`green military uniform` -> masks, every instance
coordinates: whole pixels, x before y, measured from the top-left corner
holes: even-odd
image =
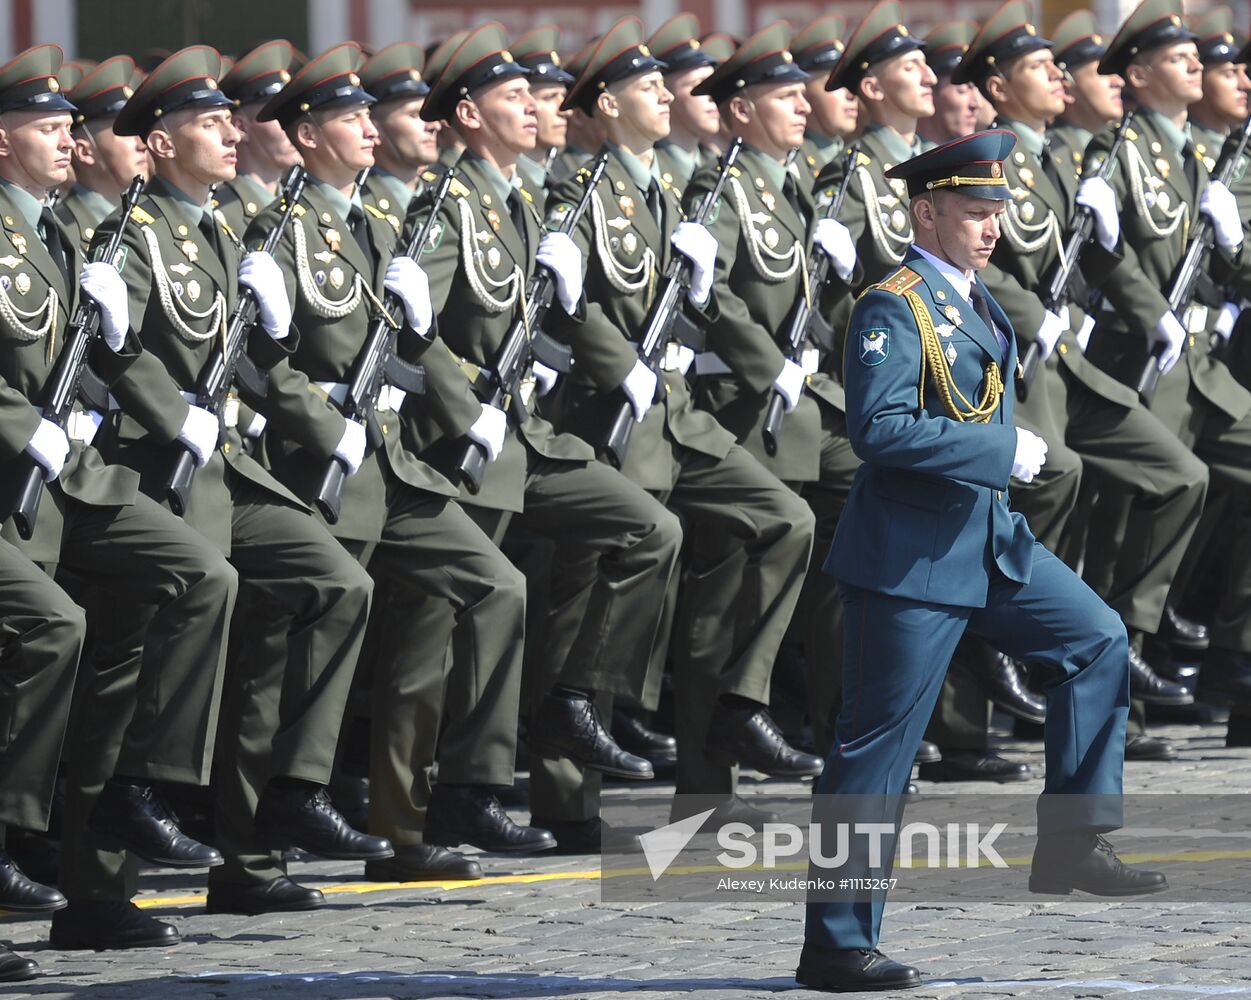
[[[664,596],[676,564],[681,536],[679,523],[664,507],[620,474],[594,460],[594,450],[574,435],[558,433],[526,398],[531,387],[523,383],[521,396],[531,415],[510,431],[500,456],[488,465],[478,494],[462,491],[461,500],[473,518],[498,540],[512,519],[530,534],[547,538],[594,568],[589,574],[553,574],[542,664],[547,680],[536,687],[547,691],[553,684],[638,700],[642,697],[652,647],[664,607]],[[465,387],[481,394],[489,387],[476,372],[493,368],[505,337],[516,320],[543,230],[533,193],[510,182],[486,160],[469,150],[458,160],[451,196],[441,209],[436,242],[421,259],[430,277],[435,311],[446,316],[439,331],[466,369]],[[515,66],[497,31],[484,29],[473,37],[480,62],[461,52],[445,72],[422,114],[449,115],[457,100],[451,82],[472,92],[492,66]],[[550,768],[531,771],[532,811],[538,817],[566,820],[589,820],[586,804],[570,803],[564,780]],[[433,464],[450,474],[465,445],[429,420],[409,423],[414,440]],[[544,702],[532,704],[532,743],[538,744]],[[408,225],[419,226],[426,213],[418,205]],[[555,324],[562,307],[555,305],[548,321]]]
[[[568,89],[577,79],[562,64],[559,48],[561,32],[557,25],[545,25],[534,29],[517,38],[509,47],[518,64],[530,71],[531,91],[560,87]],[[524,153],[518,158],[516,168],[526,190],[533,194],[540,215],[544,213],[549,183],[549,172],[564,147],[539,147],[530,154]]]
[[[443,344],[430,344],[408,327],[399,331],[397,353],[410,361],[420,355],[426,374],[426,397],[405,402],[403,393],[388,386],[374,414],[382,447],[369,450],[360,468],[345,481],[340,515],[330,532],[377,577],[386,577],[394,595],[436,611],[407,646],[386,642],[373,666],[370,828],[403,848],[421,844],[430,792],[429,775],[441,721],[444,659],[455,630],[457,664],[473,681],[452,683],[472,697],[442,720],[440,782],[507,786],[512,780],[524,613],[524,580],[455,503],[456,488],[434,468],[416,456],[401,429],[411,411],[420,410],[454,434],[462,434],[481,411]],[[393,252],[396,231],[380,212],[366,212],[343,192],[312,178],[275,255],[284,273],[300,339],[287,367],[270,381],[267,446],[274,473],[298,495],[311,500],[345,430],[340,404],[384,291],[383,278]],[[348,44],[333,48],[305,66],[261,113],[286,125],[302,114],[299,103],[328,108],[373,101],[358,85],[359,47]],[[276,206],[256,218],[245,240],[257,246],[279,220]]]
[[[646,40],[648,48],[655,58],[664,64],[666,77],[700,67],[716,65],[716,61],[703,47],[699,37],[700,25],[694,14],[681,13],[667,21]],[[693,150],[683,147],[666,136],[655,143],[654,154],[663,183],[675,187],[679,197],[697,172],[718,159],[720,153],[708,143],[701,143]]]
[[[845,47],[843,40],[847,27],[846,18],[840,14],[826,14],[816,19],[792,39],[790,48],[798,65],[813,77],[828,76],[842,57]],[[837,158],[844,148],[842,137],[823,134],[811,121],[795,160],[804,173],[815,179],[830,162]]]
[[[667,648],[674,653],[679,792],[733,793],[734,769],[705,757],[709,723],[718,695],[738,695],[757,701],[767,700],[768,673],[794,598],[795,571],[806,545],[800,531],[780,539],[781,526],[803,525],[807,513],[708,415],[693,408],[684,374],[692,352],[671,341],[658,368],[657,400],[634,427],[622,471],[632,480],[663,499],[691,525],[708,524],[708,534],[688,541],[689,570],[684,583],[684,623],[668,638],[678,592],[677,579],[670,588],[664,623],[656,636],[643,707],[654,708]],[[601,446],[611,422],[627,397],[618,389],[639,362],[638,343],[673,250],[669,238],[683,217],[678,189],[656,158],[649,167],[639,157],[608,143],[606,169],[573,236],[587,260],[585,321],[559,315],[553,330],[574,348],[574,377],[561,385],[561,424]],[[593,54],[565,104],[593,116],[596,95],[603,86],[662,68],[642,40],[641,25],[630,17],[616,23]],[[710,624],[736,602],[742,587],[759,587],[759,603],[742,610],[738,649],[727,648]],[[559,228],[586,188],[590,168],[584,167],[575,177],[553,186],[548,217],[548,228]],[[566,560],[555,569],[556,576],[579,571]],[[750,568],[742,562],[743,553],[753,553]]]
[[[93,129],[109,129],[114,118],[139,83],[133,60],[126,56],[118,56],[107,60],[81,78],[67,94],[67,98],[76,106],[75,121],[76,134],[91,133]],[[56,203],[54,214],[79,251],[85,254],[99,225],[116,207],[116,203],[98,192],[77,183]],[[120,183],[128,183],[129,178],[117,178]]]
[[[264,606],[263,616],[250,607],[247,620],[253,631],[237,647],[228,666],[215,784],[217,840],[228,863],[210,879],[212,885],[267,882],[286,873],[280,854],[260,844],[251,826],[261,792],[270,778],[296,779],[324,786],[329,780],[338,731],[367,619],[372,582],[311,516],[307,508],[245,452],[227,402],[219,447],[196,475],[183,517],[224,552],[238,571],[248,599]],[[224,317],[229,316],[240,293],[236,276],[243,253],[241,240],[208,206],[197,204],[162,176],[157,176],[127,220],[112,216],[97,232],[96,247],[102,247],[115,226],[126,225],[124,276],[129,284],[131,325],[145,344],[145,352],[113,387],[123,413],[109,428],[108,453],[140,473],[144,492],[160,499],[178,449],[172,444],[180,433],[200,375],[220,348]],[[118,116],[118,133],[147,135],[164,113],[233,106],[215,84],[221,73],[220,56],[210,48],[198,47],[175,54],[146,79]],[[263,370],[283,366],[291,348],[257,327],[250,335],[250,355]]]
[[[1194,152],[1184,133],[1164,117],[1143,106],[1123,147],[1111,182],[1120,206],[1125,253],[1105,274],[1105,305],[1086,354],[1099,365],[1131,386],[1136,383],[1148,355],[1147,337],[1169,308],[1166,295],[1184,250],[1202,192],[1209,182],[1207,166]],[[1242,501],[1251,485],[1247,455],[1251,445],[1251,395],[1212,352],[1209,334],[1217,311],[1198,304],[1179,320],[1187,331],[1182,359],[1161,379],[1150,409],[1208,465],[1214,486]],[[1247,538],[1239,535],[1227,541],[1234,547],[1214,617],[1209,663],[1215,655],[1251,653],[1251,617],[1245,597],[1251,584],[1251,557],[1240,550]],[[1195,38],[1181,23],[1179,11],[1165,0],[1146,0],[1123,26],[1100,64],[1101,72],[1121,72],[1142,37],[1155,46]],[[1113,140],[1111,128],[1095,137],[1086,153],[1085,174],[1100,168]],[[1212,273],[1219,282],[1237,260],[1218,248],[1210,257]]]

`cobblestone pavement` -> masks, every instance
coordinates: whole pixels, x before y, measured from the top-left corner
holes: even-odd
[[[59,952],[46,948],[47,922],[12,919],[0,923],[0,936],[39,961],[46,975],[32,983],[0,988],[0,996],[95,1000],[165,998],[292,1000],[465,997],[512,998],[725,998],[743,1000],[789,992],[798,998],[820,995],[797,990],[792,976],[802,939],[802,906],[778,901],[752,904],[602,904],[595,859],[484,857],[485,881],[443,886],[376,886],[361,882],[360,865],[295,862],[292,875],[327,891],[327,907],[312,913],[249,918],[205,915],[196,876],[147,875],[139,902],[178,927],[184,939],[176,948],[115,953]],[[1036,997],[1091,998],[1137,995],[1152,999],[1251,995],[1251,903],[1068,902],[1040,896],[1037,903],[888,906],[882,941],[886,953],[920,967],[927,984],[912,997]],[[1225,749],[1223,725],[1153,726],[1179,745],[1180,761],[1126,764],[1126,792],[1246,792],[1251,784],[1251,750]],[[1038,746],[1003,739],[1001,749],[1042,773]],[[1002,788],[1013,793],[1042,786],[1037,780]]]

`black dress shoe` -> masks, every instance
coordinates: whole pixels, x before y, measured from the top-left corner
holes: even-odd
[[[1135,648],[1131,645],[1129,649],[1130,687],[1131,697],[1139,699],[1146,703],[1159,705],[1180,706],[1192,704],[1195,697],[1183,686],[1159,676]]]
[[[923,780],[938,782],[967,781],[991,781],[1000,783],[1027,780],[1030,776],[1029,765],[1007,760],[994,751],[958,750],[943,750],[941,761],[919,765],[918,776]]]
[[[550,692],[546,696],[531,726],[529,739],[532,752],[547,759],[568,758],[580,766],[618,777],[640,780],[654,779],[654,769],[649,760],[621,749],[604,727],[597,708],[590,698],[570,694]]]
[[[718,704],[714,709],[710,724],[706,753],[710,760],[725,765],[739,764],[774,777],[799,777],[820,775],[824,762],[814,755],[797,750],[789,745],[773,723],[764,706]]]
[[[914,763],[918,764],[935,763],[942,760],[942,754],[939,747],[935,744],[931,742],[923,740],[919,745],[914,758]]]
[[[151,863],[166,867],[185,868],[215,867],[224,863],[221,854],[215,849],[185,835],[180,828],[176,817],[156,790],[149,786],[135,785],[110,779],[105,784],[87,820],[88,835],[101,849],[112,851],[128,850]]]
[[[677,743],[673,736],[651,730],[635,717],[620,709],[614,707],[611,732],[613,738],[623,750],[657,763],[674,763],[677,759]]]
[[[641,845],[637,835],[623,833],[597,817],[574,821],[532,816],[531,824],[548,830],[555,836],[557,844],[553,855],[587,855],[610,851],[626,852],[637,851]]]
[[[490,788],[484,786],[439,784],[434,787],[427,810],[423,839],[428,844],[453,848],[467,843],[484,851],[495,853],[529,853],[555,849],[556,841],[550,831],[518,825],[507,814]]]
[[[1076,889],[1098,896],[1124,896],[1154,893],[1167,890],[1168,884],[1163,873],[1127,866],[1118,858],[1108,841],[1101,836],[1080,832],[1040,836],[1034,852],[1029,887],[1032,892],[1050,894],[1067,895]]]
[[[39,966],[34,960],[20,956],[5,948],[0,947],[0,982],[17,982],[30,980],[36,978],[40,973]]]
[[[1185,651],[1202,652],[1208,649],[1210,642],[1209,630],[1206,625],[1183,616],[1171,607],[1166,605],[1160,628],[1159,635],[1175,649]]]
[[[1225,744],[1226,748],[1234,748],[1251,746],[1251,714],[1234,710],[1229,717]]]
[[[969,651],[968,655],[962,656],[961,661],[992,703],[1011,715],[1027,721],[1040,722],[1045,720],[1046,703],[1044,698],[1029,690],[1025,685],[1027,667],[1018,661],[983,644],[978,644],[982,648]]]
[[[0,910],[19,912],[49,912],[63,909],[67,904],[66,897],[57,889],[31,881],[6,853],[0,850]]]
[[[459,853],[431,844],[422,844],[397,849],[396,856],[387,860],[367,862],[365,866],[365,878],[371,881],[388,882],[408,882],[462,880],[476,880],[482,878],[482,868],[478,862]]]
[[[1197,694],[1204,701],[1223,703],[1229,699],[1237,705],[1251,706],[1251,656],[1237,651],[1214,647],[1209,649],[1204,658],[1198,681]]]
[[[280,786],[271,783],[262,791],[253,826],[259,839],[279,849],[293,847],[314,855],[335,860],[373,860],[392,857],[394,852],[388,839],[362,833],[352,828],[333,805],[325,789],[316,785]]]
[[[144,947],[166,947],[178,944],[181,939],[177,930],[171,925],[147,916],[130,901],[70,901],[69,906],[53,915],[50,934],[50,947],[60,950],[117,950]]]
[[[205,910],[212,914],[258,915],[273,912],[286,912],[310,910],[323,906],[325,901],[322,892],[317,889],[303,886],[284,876],[279,876],[265,883],[242,885],[217,882],[210,878]]]
[[[798,983],[812,989],[833,992],[881,991],[916,988],[922,984],[918,970],[892,960],[876,949],[818,949],[805,944],[795,976]]]
[[[1139,761],[1171,761],[1176,759],[1178,755],[1175,747],[1166,740],[1142,735],[1128,737],[1126,742],[1124,755],[1126,760]]]

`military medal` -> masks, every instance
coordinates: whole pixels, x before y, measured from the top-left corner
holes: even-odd
[[[890,178],[889,183],[895,195],[901,199],[906,196],[906,182],[899,178]]]
[[[25,256],[28,252],[27,242],[23,233],[16,232],[11,235],[11,240],[14,246],[21,255]]]
[[[1022,167],[1019,172],[1022,181],[1028,188],[1032,189],[1035,185],[1035,175],[1031,169],[1026,167]]]
[[[329,273],[329,279],[332,286],[337,290],[343,286],[345,279],[345,275],[342,269],[338,267],[333,267]]]
[[[1027,223],[1031,222],[1035,214],[1035,208],[1032,202],[1027,201],[1021,206],[1020,213],[1023,220]]]
[[[332,252],[337,253],[341,245],[341,235],[337,229],[330,228],[326,230],[324,234],[324,239]]]
[[[762,191],[760,195],[761,200],[769,210],[771,212],[776,212],[776,200],[772,193],[767,191]]]
[[[201,287],[198,281],[193,279],[187,283],[186,290],[189,297],[192,301],[196,301],[200,297]]]
[[[14,284],[19,294],[25,294],[31,289],[31,278],[24,272],[19,272],[14,279]]]
[[[953,365],[958,357],[954,344],[949,343],[945,352],[945,356],[948,361],[949,365]]]
[[[1160,176],[1166,179],[1168,178],[1171,172],[1171,166],[1168,161],[1161,157],[1156,159],[1154,164],[1156,169]]]
[[[169,266],[168,270],[172,273],[179,277],[184,277],[192,271],[192,268],[186,264],[179,262]]]
[[[621,211],[628,219],[633,217],[635,206],[634,200],[629,195],[622,195],[618,200]]]
[[[949,322],[958,326],[961,320],[959,311],[954,304],[948,304],[943,311]]]
[[[767,228],[764,233],[764,242],[769,249],[774,249],[778,245],[779,239],[778,232],[773,228]]]
[[[313,254],[314,259],[326,264],[330,264],[335,260],[335,254],[327,250],[322,250]]]
[[[487,221],[495,232],[499,232],[501,225],[501,220],[499,214],[493,208],[486,213]]]
[[[183,254],[194,264],[198,257],[198,249],[194,241],[187,239],[181,244],[180,249]]]
[[[622,247],[626,254],[632,255],[637,250],[638,240],[634,233],[627,233],[622,239]]]
[[[486,257],[487,262],[490,268],[494,269],[498,267],[501,259],[499,251],[497,247],[493,246],[487,250]]]

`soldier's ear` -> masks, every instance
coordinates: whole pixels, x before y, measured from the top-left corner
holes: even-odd
[[[306,147],[312,149],[318,148],[319,142],[318,128],[313,120],[309,118],[303,118],[295,124],[292,134],[293,144],[298,149]]]
[[[0,125],[0,156],[8,156],[12,154],[12,148],[7,127]]]
[[[462,99],[457,104],[454,110],[454,118],[458,128],[476,131],[482,127],[480,112],[476,103],[468,99]]]
[[[932,194],[928,196],[920,195],[911,199],[910,210],[914,225],[918,228],[933,231],[936,227],[936,217],[937,213]]]
[[[176,153],[172,137],[163,128],[156,128],[151,131],[146,139],[149,152],[156,159],[172,159]]]
[[[997,106],[1003,102],[1007,95],[1007,82],[1004,76],[998,73],[993,73],[981,84],[981,90],[989,101]]]
[[[754,109],[751,103],[741,95],[734,95],[726,104],[729,114],[730,124],[749,125],[754,119]]]
[[[1134,61],[1127,66],[1124,76],[1125,85],[1135,89],[1140,89],[1147,86],[1150,79],[1151,67],[1145,63]]]
[[[85,135],[79,134],[74,137],[74,160],[88,166],[94,165],[96,160],[94,143]]]
[[[875,103],[884,100],[885,92],[878,77],[874,75],[866,75],[859,83],[857,89],[857,95],[863,102]]]
[[[617,96],[605,89],[597,96],[595,104],[596,109],[604,118],[615,120],[620,117],[620,105]]]

